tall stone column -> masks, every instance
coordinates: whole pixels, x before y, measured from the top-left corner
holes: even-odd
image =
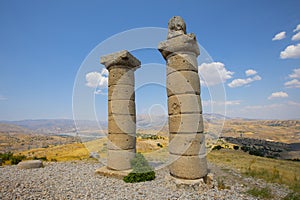
[[[168,35],[167,40],[160,43],[158,48],[167,63],[167,87],[168,103],[169,125],[169,145],[170,161],[172,162],[169,167],[171,176],[178,178],[192,180],[203,178],[207,175],[207,164],[205,150],[205,137],[203,133],[203,122],[202,109],[200,95],[200,82],[198,72],[198,67],[197,58],[200,52],[195,35],[186,33],[186,25],[181,17],[175,16],[170,19],[168,25]]]
[[[135,111],[134,72],[141,65],[140,61],[127,51],[123,50],[112,54],[101,57],[100,62],[105,65],[109,72],[108,83],[108,147],[107,168],[114,170],[126,170],[131,168],[130,161],[135,156],[136,150],[136,111]]]

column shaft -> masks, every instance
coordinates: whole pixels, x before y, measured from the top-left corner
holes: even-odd
[[[169,147],[170,159],[172,162],[169,167],[170,174],[175,177],[185,179],[198,179],[207,175],[207,163],[205,153],[205,137],[203,133],[203,122],[202,109],[200,95],[200,82],[198,72],[197,56],[200,54],[195,35],[191,34],[186,34],[184,21],[179,17],[173,17],[169,22],[169,32],[167,40],[159,44],[159,50],[167,62],[167,87],[168,103],[169,125]]]
[[[108,146],[107,168],[115,170],[126,170],[131,168],[130,161],[135,156],[136,148],[136,112],[135,108],[134,75],[134,71],[140,66],[140,62],[127,51],[122,51],[101,57],[101,63],[105,65],[109,72],[108,83]]]

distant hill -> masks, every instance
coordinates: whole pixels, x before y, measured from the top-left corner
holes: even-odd
[[[12,127],[17,127],[22,128],[25,130],[38,133],[51,134],[67,132],[75,132],[79,129],[80,131],[85,130],[98,130],[101,126],[104,129],[108,128],[107,127],[107,122],[99,122],[100,126],[100,127],[96,121],[82,120],[76,121],[76,127],[74,120],[70,119],[40,119],[36,120],[32,120],[12,121],[1,121],[0,123],[2,124],[6,124],[7,127],[11,126]]]
[[[69,132],[83,131],[88,130],[92,130],[107,129],[108,124],[107,121],[98,121],[100,122],[89,120],[76,120],[76,127],[74,120],[70,119],[38,119],[36,120],[32,120],[10,121],[0,121],[0,123],[13,126],[19,127],[19,130],[24,129],[24,132],[28,132],[28,131],[47,134]],[[163,129],[167,132],[168,122],[168,116],[164,115],[137,115],[137,129],[143,129],[147,130],[154,129]],[[204,120],[210,123],[223,119],[229,119],[229,118],[219,114],[204,114]]]
[[[28,129],[17,125],[11,124],[0,123],[0,133],[31,133],[32,131]]]

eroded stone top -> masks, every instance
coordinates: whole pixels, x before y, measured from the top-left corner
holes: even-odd
[[[186,53],[193,54],[197,57],[200,53],[200,51],[196,38],[196,36],[192,33],[187,34],[186,31],[186,25],[183,19],[179,16],[174,16],[169,20],[168,25],[168,35],[167,40],[162,42],[158,45],[158,49],[166,60],[169,56],[170,56],[174,55],[178,53]]]
[[[179,16],[175,16],[171,18],[168,23],[168,36],[167,38],[169,39],[177,36],[180,35],[186,34],[186,25],[182,17]]]
[[[104,65],[109,70],[110,67],[115,66],[130,68],[139,68],[141,64],[142,63],[129,52],[127,50],[123,50],[118,52],[117,52],[107,55],[101,57],[100,59],[100,63]]]

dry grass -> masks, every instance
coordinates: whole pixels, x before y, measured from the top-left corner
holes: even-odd
[[[256,178],[260,178],[270,182],[273,182],[287,185],[296,192],[300,192],[300,163],[296,162],[259,157],[250,155],[241,151],[230,150],[226,149],[224,149],[217,151],[213,151],[208,154],[208,159],[209,161],[218,165],[224,165],[228,168],[235,169],[242,172],[246,175],[252,176]]]
[[[51,146],[47,148],[41,148],[33,149],[19,153],[23,155],[24,155],[28,157],[46,157],[48,161],[49,160],[63,161],[76,160],[80,160],[89,158],[89,153],[88,151],[83,144],[79,143],[72,143],[74,144],[70,144],[55,146]]]

